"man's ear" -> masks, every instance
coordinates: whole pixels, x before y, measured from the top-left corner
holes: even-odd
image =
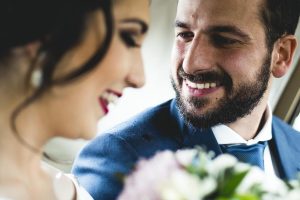
[[[272,64],[271,62],[272,68],[272,73],[274,77],[279,78],[285,75],[292,63],[296,47],[297,47],[297,41],[295,36],[293,35],[286,35],[277,40],[274,46],[272,54]]]

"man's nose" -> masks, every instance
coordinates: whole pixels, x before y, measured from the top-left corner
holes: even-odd
[[[206,71],[211,69],[214,65],[215,55],[215,50],[211,44],[210,45],[206,38],[201,37],[197,38],[194,38],[189,45],[186,50],[186,53],[184,57],[183,64],[183,69],[186,73],[191,74],[195,74],[202,71]]]

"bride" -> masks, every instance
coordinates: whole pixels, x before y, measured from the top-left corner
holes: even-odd
[[[97,120],[108,112],[108,104],[122,96],[122,90],[126,87],[139,87],[143,85],[144,79],[140,48],[147,32],[149,0],[113,0],[113,4],[108,0],[73,0],[72,2],[64,0],[47,0],[43,1],[35,0],[5,0],[0,2],[0,92],[1,96],[0,105],[0,199],[44,200],[51,199],[91,199],[88,193],[79,186],[75,178],[64,174],[53,168],[42,163],[43,147],[51,138],[58,136],[74,139],[78,138],[89,139],[95,135]]]

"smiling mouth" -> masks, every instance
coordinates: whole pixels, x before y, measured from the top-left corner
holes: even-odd
[[[194,96],[201,96],[206,95],[212,93],[217,90],[220,86],[220,83],[216,82],[204,82],[198,83],[190,81],[191,80],[184,79],[183,82],[186,86],[191,94]]]
[[[109,111],[109,105],[111,104],[116,105],[118,100],[122,95],[121,93],[114,91],[110,90],[106,90],[99,98],[99,103],[101,107],[105,114],[107,114]]]
[[[185,83],[189,88],[194,89],[210,89],[218,87],[218,83],[216,82],[199,83],[196,83],[188,80],[184,80]]]

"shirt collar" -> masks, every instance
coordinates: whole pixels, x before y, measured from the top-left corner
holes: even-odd
[[[265,118],[265,123],[263,127],[256,137],[247,141],[243,138],[237,133],[233,130],[227,126],[223,124],[212,127],[212,130],[216,139],[219,145],[220,144],[233,144],[240,143],[244,144],[249,145],[255,144],[261,141],[265,141],[273,139],[272,138],[272,114],[270,106],[268,105],[264,116]]]

